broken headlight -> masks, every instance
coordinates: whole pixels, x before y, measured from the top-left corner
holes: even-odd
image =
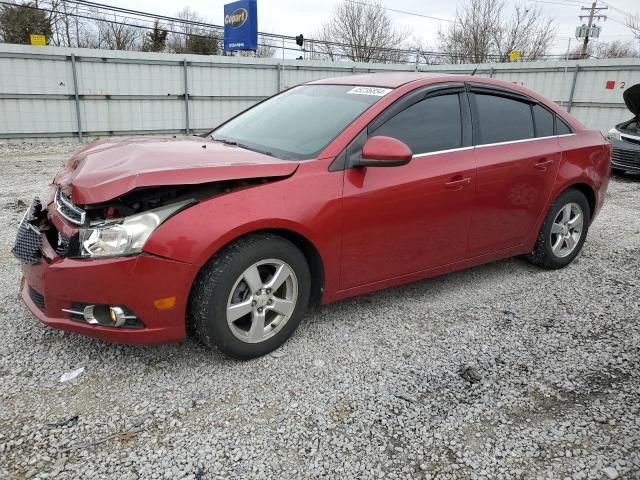
[[[120,256],[140,253],[144,245],[151,234],[159,225],[176,212],[192,202],[192,200],[187,200],[123,218],[116,221],[111,221],[90,226],[89,228],[81,229],[79,233],[80,253],[82,257],[105,257]]]

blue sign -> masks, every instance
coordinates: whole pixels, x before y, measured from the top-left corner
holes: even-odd
[[[228,4],[224,5],[224,51],[251,50],[257,50],[257,0],[241,0]]]

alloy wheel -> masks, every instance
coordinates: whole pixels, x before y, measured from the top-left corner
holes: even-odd
[[[227,304],[226,313],[228,326],[235,337],[246,343],[257,343],[265,341],[279,332],[289,320],[295,309],[298,295],[298,282],[294,271],[286,262],[276,259],[267,259],[256,263],[247,268],[237,280],[231,290]]]
[[[551,248],[553,253],[556,257],[563,258],[568,256],[574,251],[580,241],[582,235],[584,219],[584,215],[581,206],[574,201],[565,205],[558,213],[555,218],[551,228]]]

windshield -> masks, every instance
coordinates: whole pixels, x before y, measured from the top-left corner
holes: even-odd
[[[261,103],[221,126],[211,133],[211,139],[233,144],[283,159],[310,159],[316,156],[346,127],[362,113],[391,90],[371,87],[357,87],[350,85],[303,85],[291,89]]]

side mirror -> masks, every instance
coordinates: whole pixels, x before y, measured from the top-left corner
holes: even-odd
[[[411,160],[413,155],[411,149],[404,143],[394,138],[385,136],[375,136],[368,139],[363,146],[361,158],[357,165],[361,167],[369,166],[382,167],[399,166],[407,164]]]

